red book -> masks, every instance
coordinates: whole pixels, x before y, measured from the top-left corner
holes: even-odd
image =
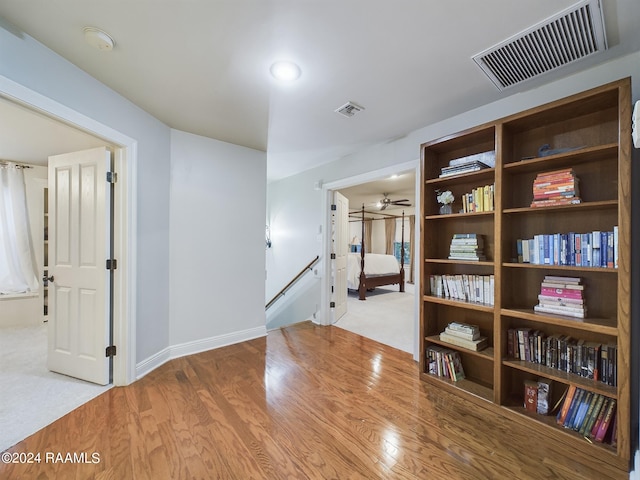
[[[529,381],[525,381],[524,388],[524,408],[528,411],[536,413],[537,409],[538,389],[538,382]]]
[[[589,436],[590,438],[594,438],[598,432],[602,422],[605,414],[612,399],[605,397],[603,404],[596,420],[594,423]]]
[[[612,423],[613,416],[615,415],[616,405],[616,399],[611,399],[608,406],[604,416],[596,434],[595,439],[598,442],[603,442],[606,435]]]

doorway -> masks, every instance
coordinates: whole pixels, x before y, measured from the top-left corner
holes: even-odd
[[[76,143],[66,146],[62,151],[71,151],[100,145],[113,147],[115,168],[119,175],[115,186],[117,201],[115,206],[116,224],[115,253],[118,260],[118,268],[115,273],[114,306],[114,342],[118,347],[116,356],[113,363],[113,385],[125,385],[135,380],[135,303],[135,279],[134,275],[135,255],[135,224],[132,220],[135,213],[135,189],[136,141],[123,135],[39,94],[0,77],[0,108],[11,108],[15,114],[20,116],[20,122],[7,115],[0,115],[12,127],[19,126],[29,129],[29,137],[32,144],[46,145],[48,138],[40,142],[33,142],[36,137],[34,123],[43,122],[48,136],[63,138],[62,131],[74,131]],[[43,426],[55,420],[59,415],[51,411],[51,416],[43,420]],[[10,127],[0,131],[10,136],[13,144],[15,137]],[[50,155],[61,151],[49,151],[36,157],[45,159]],[[25,158],[13,158],[19,163],[28,163]],[[47,412],[47,405],[39,405],[40,411]],[[9,158],[14,155],[2,155]]]
[[[364,202],[367,211],[380,210],[380,205],[375,206],[380,200],[385,198],[384,193],[402,193],[393,191],[389,178],[393,175],[405,174],[405,186],[408,177],[410,185],[400,200],[409,199],[412,206],[398,205],[408,215],[414,213],[410,210],[419,202],[420,191],[419,184],[419,166],[418,160],[323,185],[325,215],[323,248],[325,263],[323,270],[328,273],[333,271],[331,260],[332,222],[331,200],[334,192],[339,192],[349,199],[349,208],[352,213],[361,209]],[[386,310],[387,314],[402,311],[407,319],[404,328],[409,330],[409,334],[403,338],[398,337],[392,341],[395,348],[402,344],[402,349],[413,354],[414,359],[418,359],[418,317],[419,307],[418,298],[411,292],[419,290],[419,277],[414,273],[414,285],[408,285],[408,294],[401,299],[393,299],[405,303],[396,310]],[[345,325],[358,317],[363,318],[383,312],[375,304],[381,305],[388,303],[387,307],[393,304],[391,297],[400,296],[398,285],[384,287],[377,287],[372,294],[371,300],[359,301],[357,294],[348,294],[350,301],[347,305],[347,312],[343,319]],[[382,314],[377,328],[375,321],[358,324],[356,333],[380,341],[385,337],[383,330],[386,326]],[[333,279],[332,275],[326,274],[321,290],[322,304],[328,305],[332,297]],[[419,243],[419,228],[414,228],[411,240],[415,247],[414,258],[418,257]],[[329,309],[327,315],[323,316],[323,324],[330,325],[334,317]],[[359,235],[353,232],[359,229],[353,229],[349,236],[350,243],[354,243],[351,238]],[[408,265],[412,271],[416,271],[413,257]],[[393,209],[387,206],[383,213],[392,214]],[[383,247],[375,246],[374,251],[385,248],[382,240]],[[385,300],[386,291],[392,293]],[[392,201],[396,200],[395,196],[389,195]],[[374,244],[380,244],[380,240],[374,240]],[[340,319],[335,325],[340,327]],[[394,213],[402,214],[402,210]],[[372,328],[379,331],[366,330]],[[350,305],[353,314],[349,312]],[[410,278],[407,272],[406,279]]]

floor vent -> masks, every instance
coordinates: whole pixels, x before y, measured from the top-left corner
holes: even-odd
[[[599,0],[584,0],[530,28],[474,56],[473,59],[500,91],[607,49],[606,37],[602,10]]]
[[[339,114],[349,118],[354,116],[357,113],[365,109],[363,107],[358,105],[352,102],[348,102],[334,111]]]

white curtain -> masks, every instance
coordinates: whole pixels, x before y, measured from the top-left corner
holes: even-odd
[[[12,164],[6,165],[0,165],[0,294],[19,293],[37,291],[39,287],[34,252],[30,232],[23,168]]]

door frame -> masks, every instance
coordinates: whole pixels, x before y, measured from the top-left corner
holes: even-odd
[[[136,140],[54,100],[0,75],[0,96],[12,101],[34,111],[103,139],[108,143],[114,145],[114,167],[119,176],[115,186],[115,220],[114,251],[119,265],[115,271],[113,299],[114,322],[113,331],[114,343],[117,347],[117,354],[113,359],[113,384],[117,386],[127,385],[135,381],[136,272],[137,218],[137,144]]]
[[[333,315],[329,307],[331,295],[331,276],[332,268],[330,256],[331,252],[331,238],[332,234],[331,227],[331,206],[333,198],[333,191],[385,178],[398,172],[415,170],[415,191],[416,205],[420,205],[421,196],[420,180],[421,176],[419,159],[394,165],[377,170],[331,182],[322,185],[322,216],[323,220],[322,251],[322,270],[324,274],[321,284],[321,306],[320,325],[331,325]],[[418,360],[419,348],[419,296],[421,280],[418,275],[414,275],[415,282],[414,327],[414,359]],[[414,270],[417,265],[415,260],[420,257],[420,229],[416,228],[413,236],[415,257],[411,259]],[[416,268],[415,272],[421,271]]]

